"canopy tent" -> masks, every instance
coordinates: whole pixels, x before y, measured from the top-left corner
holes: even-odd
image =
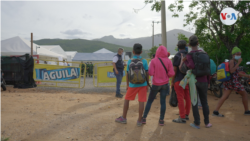
[[[73,59],[75,55],[77,52],[78,51],[65,51],[66,55],[71,57],[71,59]]]
[[[99,50],[92,53],[114,53],[104,48],[103,48]]]
[[[113,57],[117,54],[115,53],[76,53],[76,54],[72,60],[75,61],[112,61]]]
[[[118,53],[76,53],[76,54],[72,60],[75,61],[112,61],[114,56]],[[124,60],[129,60],[129,58],[126,54],[125,58],[126,59],[124,59],[124,55],[122,55],[122,57]]]
[[[59,54],[63,56],[63,58],[67,58],[67,55],[60,45],[41,45],[39,46],[47,49],[55,53]]]
[[[28,41],[18,36],[9,39],[3,40],[1,42],[1,55],[4,56],[14,56],[19,55],[30,54],[31,52],[31,45],[30,41]],[[54,60],[58,60],[59,55],[60,56],[66,59],[64,56],[53,52],[34,43],[33,44],[33,55],[39,55],[39,58],[42,59]]]

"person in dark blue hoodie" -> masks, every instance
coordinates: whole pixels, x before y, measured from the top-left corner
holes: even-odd
[[[113,58],[113,68],[114,68],[113,70],[117,80],[116,85],[116,97],[121,98],[124,96],[120,93],[120,87],[122,80],[123,76],[124,66],[126,66],[126,65],[122,59],[123,50],[124,49],[120,48],[118,50],[117,56],[116,54]]]

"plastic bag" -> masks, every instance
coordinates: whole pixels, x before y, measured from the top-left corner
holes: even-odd
[[[177,107],[178,106],[178,102],[176,93],[174,89],[174,86],[172,89],[171,95],[169,101],[170,106],[173,107]]]

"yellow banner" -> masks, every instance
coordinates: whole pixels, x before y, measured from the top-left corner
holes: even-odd
[[[97,69],[97,73],[98,83],[103,83],[112,82],[116,82],[116,78],[113,71],[113,66],[101,66],[103,67],[98,67]],[[126,73],[127,67],[126,65],[124,69],[123,73],[124,71],[122,82],[126,82],[126,77],[127,71]]]

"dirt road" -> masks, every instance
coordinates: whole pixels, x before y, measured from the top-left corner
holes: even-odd
[[[210,116],[210,121],[214,126],[209,129],[205,128],[203,121],[203,116],[201,116],[201,130],[191,128],[189,125],[193,120],[192,111],[190,115],[190,120],[185,124],[177,124],[172,122],[173,119],[178,117],[178,108],[174,108],[167,105],[165,120],[165,127],[158,126],[159,112],[160,110],[159,95],[153,104],[147,119],[147,124],[141,127],[136,127],[136,122],[138,114],[138,104],[137,100],[131,102],[128,114],[128,122],[126,125],[115,122],[115,118],[119,117],[122,113],[123,103],[124,99],[119,99],[114,97],[114,93],[91,94],[63,92],[57,91],[48,91],[36,89],[29,89],[25,90],[19,89],[15,89],[8,87],[6,92],[2,92],[1,97],[1,135],[5,137],[10,137],[10,141],[94,141],[98,140],[107,141],[160,141],[162,140],[175,141],[249,141],[250,139],[250,116],[244,116],[243,106],[241,102],[241,95],[232,94],[222,107],[220,112],[227,116],[222,118]],[[217,103],[218,98],[208,94],[208,101],[211,114]],[[250,104],[250,94],[249,96],[249,106]],[[199,114],[202,115],[202,109]],[[169,97],[166,98],[168,102]]]

